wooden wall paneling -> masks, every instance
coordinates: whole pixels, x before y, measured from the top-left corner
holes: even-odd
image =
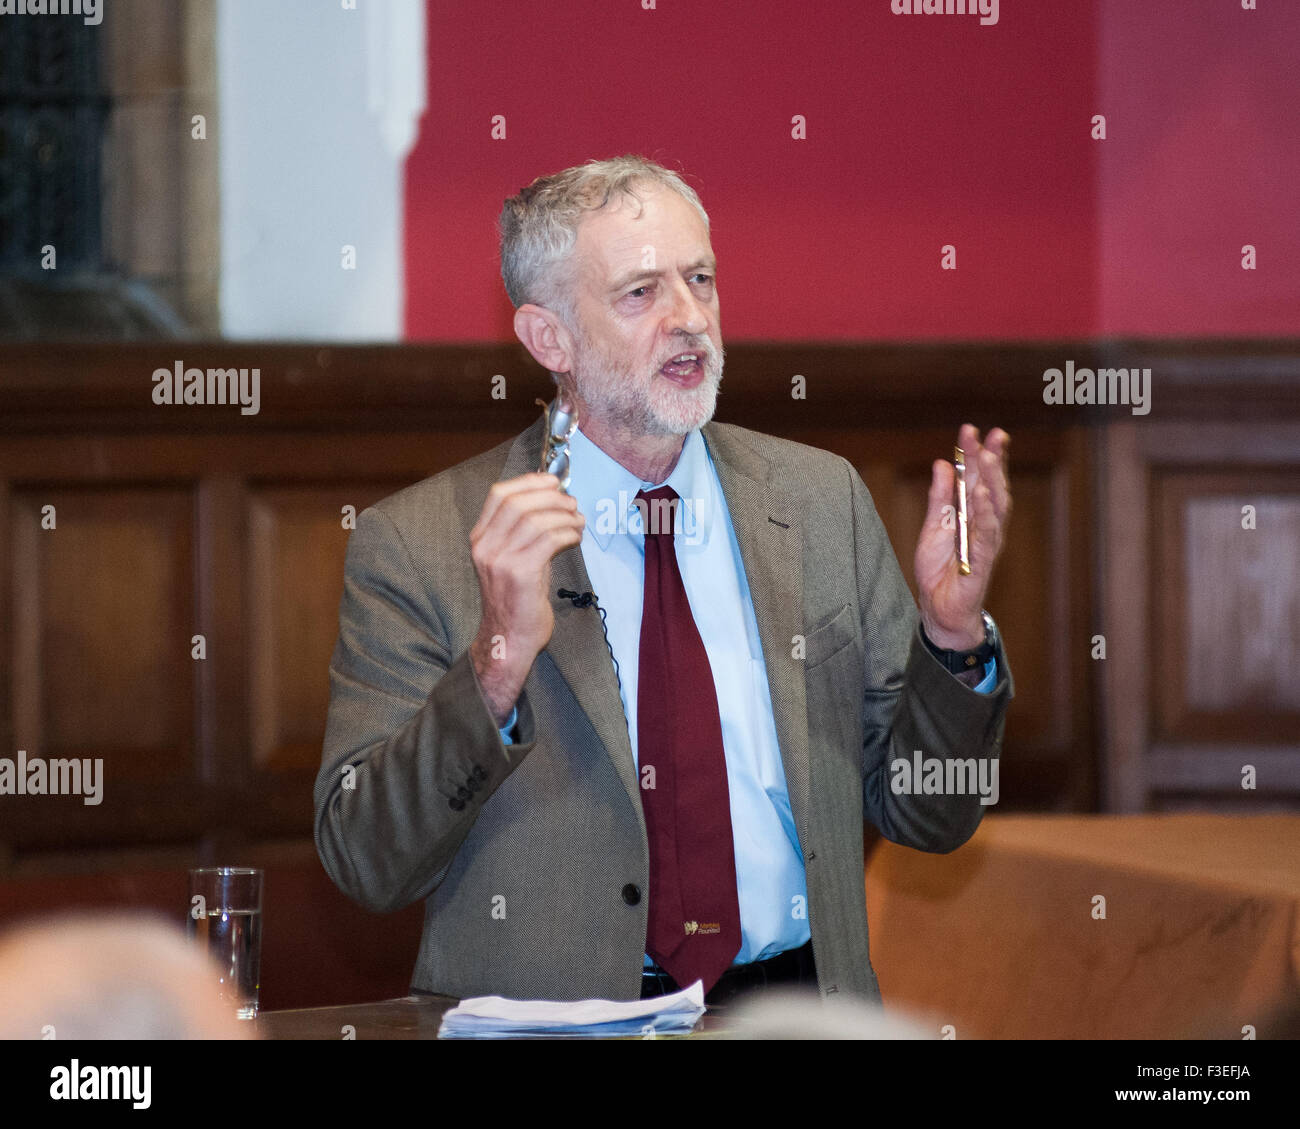
[[[183,827],[226,828],[232,836],[282,835],[303,826],[311,797],[299,787],[316,755],[309,722],[321,699],[312,660],[276,663],[293,639],[307,639],[304,655],[336,628],[336,607],[325,617],[317,579],[299,593],[287,579],[305,558],[322,556],[318,534],[291,516],[290,496],[369,483],[387,492],[480,452],[528,426],[551,386],[519,346],[330,346],[186,341],[181,352],[186,365],[261,368],[262,411],[249,418],[228,407],[161,407],[151,403],[151,372],[177,358],[175,342],[150,345],[45,345],[0,348],[6,411],[0,418],[0,480],[11,483],[7,513],[14,516],[46,482],[68,491],[178,491],[188,498],[189,571],[163,586],[189,593],[182,653],[191,681],[150,715],[131,699],[146,732],[182,700],[190,716],[188,785],[178,784],[165,811],[146,811],[158,789],[136,788],[122,827],[107,827],[101,844],[160,842]],[[837,450],[857,466],[872,492],[907,578],[930,458],[948,455],[960,418],[1011,429],[1020,505],[990,602],[1005,630],[1021,686],[1009,720],[1006,772],[1029,774],[1003,792],[1039,807],[1085,805],[1096,744],[1090,737],[1093,679],[1103,686],[1107,805],[1136,810],[1147,802],[1148,775],[1174,743],[1151,745],[1144,706],[1150,664],[1148,478],[1155,465],[1295,468],[1300,403],[1300,351],[1295,342],[1123,343],[1103,349],[1083,343],[898,345],[739,344],[731,346],[719,418]],[[67,675],[27,661],[51,645],[45,621],[23,617],[15,601],[51,581],[17,542],[36,536],[29,517],[3,533],[4,597],[14,611],[4,630],[5,726],[34,733],[51,718],[70,726],[149,651],[137,647],[101,685],[65,710]],[[1121,347],[1162,373],[1159,424],[1118,412],[1070,412],[1041,403],[1041,371],[1068,354],[1084,365]],[[95,582],[128,570],[107,525],[96,553],[109,561]],[[207,627],[209,658],[197,672],[187,653],[195,621]],[[275,671],[269,696],[253,701],[249,660]],[[1093,485],[1087,478],[1094,440],[1098,450],[1097,523],[1087,520]],[[1099,665],[1086,656],[1092,633],[1106,630],[1109,657]],[[253,515],[270,521],[275,537],[258,547],[247,526]],[[142,518],[150,545],[171,520],[164,509]],[[790,375],[809,377],[808,401],[789,401]],[[509,377],[509,399],[494,402],[489,391],[496,372]],[[1101,575],[1096,616],[1086,573],[1090,562]],[[1250,441],[1223,431],[1224,418],[1239,419]],[[341,583],[337,558],[318,570]],[[1083,557],[1092,526],[1099,530],[1092,556]],[[75,647],[58,652],[75,671]],[[257,610],[274,590],[269,619]],[[211,787],[194,795],[196,772]],[[307,613],[313,627],[286,626]],[[314,611],[295,610],[300,594]],[[57,710],[39,705],[53,693]]]
[[[11,615],[11,710],[11,750],[5,755],[16,756],[18,749],[30,743],[34,752],[43,747],[42,722],[41,642],[40,615],[42,580],[39,512],[44,503],[39,498],[19,497],[10,489],[7,522],[10,535],[7,568],[11,586],[7,592]]]
[[[196,702],[196,770],[204,796],[203,846],[206,862],[224,866],[239,839],[252,782],[247,753],[247,676],[243,659],[247,601],[242,561],[246,539],[243,479],[236,473],[218,472],[201,476],[196,483],[196,557],[193,577],[195,614],[191,635],[204,635],[205,658],[192,662]]]
[[[8,480],[0,475],[0,757],[12,757],[16,754],[14,718],[15,686],[15,609],[12,556],[14,551],[15,517],[13,512]],[[0,874],[8,862],[8,850],[3,829],[0,827]]]
[[[1112,342],[1104,349],[1089,342],[977,343],[735,343],[729,346],[718,417],[785,436],[806,428],[906,429],[919,426],[956,426],[963,419],[998,423],[1013,432],[1029,423],[1057,428],[1070,410],[1043,404],[1041,373],[1071,356],[1079,367],[1120,356],[1160,373],[1156,402],[1162,420],[1217,422],[1229,417],[1258,420],[1300,419],[1300,341],[1202,341]],[[421,430],[514,434],[532,419],[534,396],[549,397],[552,385],[519,344],[320,345],[185,341],[181,354],[186,366],[261,368],[261,410],[257,417],[238,417],[245,432],[343,431],[352,435]],[[177,343],[17,344],[0,347],[0,383],[7,391],[0,435],[232,432],[232,407],[161,407],[151,404],[151,372],[177,360]],[[809,375],[809,398],[800,404],[790,400],[790,375]],[[508,376],[509,399],[497,402],[490,396],[494,373]],[[1132,419],[1112,412],[1102,423]]]
[[[1148,768],[1153,810],[1166,811],[1211,809],[1246,814],[1260,814],[1273,811],[1295,812],[1300,791],[1300,751],[1293,736],[1290,743],[1192,742],[1154,742],[1148,754]],[[1243,769],[1249,765],[1255,773],[1255,788],[1248,790],[1242,788]]]
[[[1225,422],[1170,420],[1113,423],[1105,429],[1103,536],[1106,550],[1099,559],[1109,656],[1103,667],[1103,751],[1111,810],[1167,810],[1208,804],[1258,812],[1269,797],[1300,796],[1300,727],[1293,701],[1294,684],[1267,672],[1272,661],[1290,662],[1300,644],[1293,576],[1297,553],[1295,517],[1300,476],[1300,427],[1286,417],[1243,423],[1239,397]],[[1268,525],[1251,541],[1240,527],[1240,505],[1253,498],[1269,509]],[[1241,765],[1254,763],[1260,778],[1255,796],[1241,793]],[[1244,611],[1257,626],[1244,634],[1238,621]]]
[[[1157,507],[1154,577],[1156,619],[1151,630],[1171,660],[1155,668],[1155,741],[1272,741],[1287,734],[1300,737],[1300,685],[1293,673],[1300,664],[1300,475],[1224,468],[1218,471],[1158,471],[1152,478]],[[1256,507],[1256,529],[1244,529],[1242,506]]]
[[[1154,805],[1162,810],[1184,806],[1189,796],[1244,810],[1266,810],[1271,800],[1300,797],[1300,696],[1293,673],[1300,661],[1300,473],[1267,465],[1245,470],[1236,462],[1193,468],[1158,465],[1153,470],[1153,496],[1156,500],[1153,636],[1161,639],[1169,661],[1153,671],[1155,715],[1150,748],[1150,784]],[[1243,528],[1243,505],[1254,505],[1256,529]],[[1241,787],[1246,765],[1255,772],[1254,788]],[[1292,457],[1300,464],[1299,443]]]
[[[1234,730],[1241,734],[1257,719],[1267,723],[1263,736],[1274,737],[1280,732],[1300,733],[1300,682],[1293,673],[1300,665],[1300,475],[1292,472],[1284,476],[1225,474],[1223,484],[1234,496],[1191,496],[1180,514],[1184,526],[1182,558],[1188,570],[1187,603],[1196,613],[1185,617],[1188,649],[1187,696],[1190,708],[1235,708]]]
[[[14,693],[15,742],[31,756],[88,758],[103,761],[103,801],[89,806],[78,796],[10,797],[8,826],[17,845],[169,839],[185,833],[199,823],[193,768],[193,703],[188,630],[192,617],[193,522],[191,494],[183,488],[124,482],[111,485],[27,484],[14,491],[13,597],[17,610]],[[57,529],[39,529],[42,505],[56,506]]]
[[[356,514],[408,483],[397,479],[377,482],[352,480],[288,486],[265,482],[254,483],[248,498],[248,567],[250,604],[247,664],[249,691],[249,759],[262,805],[257,828],[264,833],[309,834],[311,830],[311,791],[320,764],[329,694],[328,670],[337,636],[344,563],[350,531],[343,526],[343,506],[353,506]]]
[[[1054,486],[1057,496],[1055,513],[1069,516],[1055,525],[1052,548],[1053,560],[1069,562],[1061,577],[1067,585],[1059,595],[1060,622],[1068,624],[1066,651],[1053,691],[1064,696],[1061,715],[1069,718],[1070,763],[1073,774],[1068,788],[1073,810],[1096,811],[1101,803],[1101,759],[1099,753],[1100,726],[1099,722],[1100,686],[1099,660],[1093,658],[1093,636],[1099,608],[1095,568],[1097,534],[1095,488],[1096,484],[1097,428],[1073,427],[1063,438],[1068,452],[1067,461],[1057,472]]]
[[[1104,637],[1106,659],[1098,661],[1102,696],[1102,787],[1106,812],[1138,812],[1146,810],[1147,790],[1145,755],[1149,722],[1148,674],[1151,658],[1148,630],[1148,522],[1147,469],[1140,445],[1139,424],[1121,417],[1096,434],[1099,445],[1096,568],[1101,609],[1096,633]]]

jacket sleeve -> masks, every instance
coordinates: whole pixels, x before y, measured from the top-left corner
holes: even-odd
[[[855,557],[866,660],[863,743],[864,816],[890,841],[929,852],[946,853],[962,845],[972,836],[985,810],[975,783],[980,761],[984,761],[986,782],[998,768],[1007,706],[1015,687],[1004,652],[997,654],[998,681],[990,693],[980,694],[953,676],[930,653],[921,640],[918,611],[865,483],[850,464],[846,464],[851,482]],[[918,750],[924,759],[961,760],[967,787],[964,794],[923,794],[919,787],[902,790]],[[901,758],[908,761],[907,772],[891,768]]]
[[[394,911],[426,896],[443,881],[480,808],[534,746],[534,717],[524,695],[518,700],[518,741],[506,746],[484,701],[468,652],[453,656],[426,582],[419,576],[394,521],[377,508],[362,511],[348,544],[337,642],[330,666],[330,700],[321,767],[314,789],[314,835],[319,856],[331,879],[350,897],[373,911]]]

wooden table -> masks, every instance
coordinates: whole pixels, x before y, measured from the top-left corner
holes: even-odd
[[[253,1022],[257,1037],[265,1039],[301,1040],[343,1040],[350,1032],[355,1039],[379,1040],[435,1040],[444,1013],[459,1001],[451,997],[439,995],[416,995],[370,1003],[303,1009],[261,1012]],[[701,1038],[718,1037],[726,1032],[726,1007],[710,1007],[689,1036],[656,1036],[660,1038]]]
[[[1240,1039],[1249,1024],[1261,1039],[1282,1037],[1300,1014],[1300,816],[1274,813],[1257,815],[987,816],[969,843],[950,855],[930,855],[882,841],[866,868],[871,954],[886,1006],[928,1016],[931,1030],[950,1023],[960,1038],[1149,1039],[1203,1037]]]

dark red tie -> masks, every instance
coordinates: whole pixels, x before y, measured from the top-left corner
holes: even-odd
[[[694,620],[678,567],[673,536],[677,493],[668,486],[637,494],[645,518],[645,578],[638,675],[638,766],[650,854],[647,952],[683,989],[700,978],[706,994],[737,955],[742,941],[727,774],[716,692],[708,657]]]

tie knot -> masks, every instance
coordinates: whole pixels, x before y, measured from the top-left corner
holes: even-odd
[[[674,489],[668,486],[663,486],[648,492],[644,490],[638,491],[635,502],[641,513],[643,528],[647,536],[672,536],[676,528],[675,523],[678,495]]]
[[[636,495],[637,499],[646,499],[651,501],[664,500],[672,500],[678,498],[676,491],[672,487],[664,485],[648,492],[644,490],[639,491]]]

